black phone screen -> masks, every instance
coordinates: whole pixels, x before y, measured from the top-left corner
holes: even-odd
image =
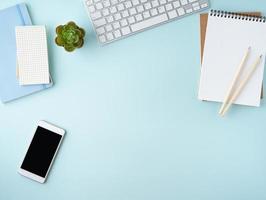
[[[62,137],[63,136],[53,132],[42,127],[38,126],[30,145],[25,157],[21,166],[21,168],[32,173],[42,177],[45,178],[47,172],[55,154],[59,144]]]

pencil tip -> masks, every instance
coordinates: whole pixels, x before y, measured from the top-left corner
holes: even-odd
[[[251,50],[251,46],[250,47],[249,45],[248,50]]]
[[[262,56],[264,55],[260,55],[260,58],[264,57]]]

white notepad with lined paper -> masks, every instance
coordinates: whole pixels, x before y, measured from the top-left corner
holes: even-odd
[[[16,26],[16,34],[17,56],[17,61],[19,77],[19,81],[20,85],[44,84],[50,83],[49,74],[48,52],[47,45],[46,31],[45,26]]]
[[[201,100],[213,101],[218,102],[223,102],[224,98],[238,66],[246,50],[251,46],[251,52],[243,71],[242,77],[246,75],[247,72],[258,57],[258,56],[263,55],[263,59],[257,68],[255,72],[235,102],[237,104],[253,106],[259,106],[260,104],[261,90],[263,78],[266,48],[266,27],[265,18],[259,18],[244,16],[238,14],[212,10],[209,14],[208,21],[205,44],[203,60],[202,64],[198,98]]]

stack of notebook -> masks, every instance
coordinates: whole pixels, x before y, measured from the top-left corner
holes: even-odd
[[[25,42],[25,38],[18,36],[25,36],[23,30],[23,26],[31,26],[32,24],[26,5],[23,3],[0,11],[0,24],[1,24],[0,41],[0,98],[3,103],[8,102],[21,97],[43,90],[52,86],[52,82],[51,81],[47,81],[47,76],[49,80],[49,74],[47,75],[47,68],[46,67],[45,78],[44,76],[45,81],[39,82],[34,82],[34,84],[26,84],[28,83],[32,83],[32,77],[37,77],[33,74],[29,75],[28,72],[34,72],[33,66],[28,65],[30,60],[35,53],[30,51],[29,52],[26,45],[30,45],[30,44],[34,38]],[[36,32],[36,29],[32,30],[31,28],[31,32]],[[27,77],[27,76],[31,78],[26,79],[22,77]],[[20,75],[16,72],[18,71],[21,73]],[[38,31],[43,32],[43,29]],[[40,42],[39,38],[36,39]],[[43,64],[42,62],[37,64]]]
[[[207,14],[201,14],[200,18],[201,38],[201,58],[202,64],[198,99],[208,101],[223,102],[236,70],[244,53],[248,47],[251,47],[252,51],[247,60],[247,65],[250,65],[254,61],[257,56],[262,55],[262,58],[256,70],[234,103],[243,105],[256,106],[260,106],[260,98],[262,98],[262,84],[264,68],[266,47],[266,27],[265,18],[261,17],[259,12],[247,13],[232,13],[214,10]]]

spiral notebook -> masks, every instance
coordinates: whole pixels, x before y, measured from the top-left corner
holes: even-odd
[[[244,72],[245,73],[246,68],[249,68],[259,55],[263,55],[262,61],[246,86],[235,102],[237,104],[253,106],[260,106],[260,98],[261,92],[265,59],[266,47],[266,19],[262,17],[249,16],[240,14],[213,10],[208,14],[208,22],[202,62],[201,74],[199,88],[199,94],[198,98],[201,100],[220,102],[224,101],[225,94],[234,75],[237,67],[239,64],[247,48],[251,46],[252,50],[247,62]]]

